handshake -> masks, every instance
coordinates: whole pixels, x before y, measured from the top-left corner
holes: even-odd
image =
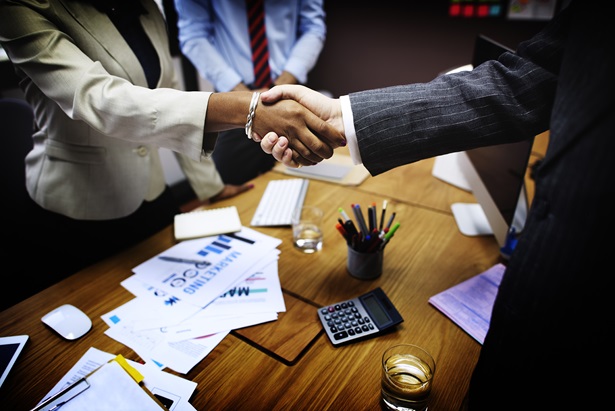
[[[260,97],[262,106],[270,106],[282,100],[294,100],[297,104],[289,106],[293,111],[285,120],[304,116],[304,122],[294,127],[288,127],[284,133],[270,131],[262,136],[250,128],[249,137],[260,144],[264,152],[271,154],[278,161],[289,167],[297,168],[306,165],[313,165],[333,155],[333,149],[346,145],[341,106],[339,99],[332,99],[307,87],[299,85],[279,85],[261,93]],[[254,116],[255,126],[258,121],[258,116]]]

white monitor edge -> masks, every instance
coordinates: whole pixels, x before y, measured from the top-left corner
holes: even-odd
[[[470,186],[472,192],[477,201],[481,206],[497,242],[500,247],[505,247],[509,231],[509,227],[483,182],[468,156],[466,152],[460,152],[457,158],[460,170],[463,172]],[[523,184],[518,201],[512,225],[518,234],[522,231],[527,215],[528,204],[524,186]]]

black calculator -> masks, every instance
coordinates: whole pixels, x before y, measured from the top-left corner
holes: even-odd
[[[402,322],[403,318],[382,289],[379,287],[367,293],[352,299],[318,309],[318,315],[329,338],[333,345],[340,345],[376,336],[380,334]]]

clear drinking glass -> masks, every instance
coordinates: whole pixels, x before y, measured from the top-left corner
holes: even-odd
[[[314,206],[304,205],[295,209],[292,215],[292,229],[294,246],[301,251],[305,253],[314,253],[322,249],[323,239],[323,235],[321,227],[324,213],[320,208]]]
[[[382,374],[381,381],[383,406],[385,410],[400,411],[428,411],[428,399],[431,391],[435,368],[435,361],[429,353],[420,347],[410,344],[402,344],[388,348],[382,355]]]

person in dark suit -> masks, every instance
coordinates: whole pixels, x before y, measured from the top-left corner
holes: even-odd
[[[551,132],[546,156],[535,171],[536,190],[525,227],[511,256],[494,304],[490,326],[471,380],[465,408],[472,410],[490,410],[599,409],[612,400],[606,379],[596,374],[611,356],[612,292],[608,257],[614,250],[615,212],[612,201],[615,196],[615,150],[614,47],[610,17],[590,3],[573,0],[554,17],[540,33],[519,45],[515,53],[506,53],[467,72],[439,76],[430,82],[352,93],[335,101],[301,86],[278,86],[262,95],[263,101],[273,101],[280,97],[296,99],[344,132],[356,162],[362,162],[373,175],[425,158],[477,147],[528,139],[547,130]],[[288,140],[271,133],[262,138],[261,148],[287,165],[296,166],[302,163],[287,146]]]

